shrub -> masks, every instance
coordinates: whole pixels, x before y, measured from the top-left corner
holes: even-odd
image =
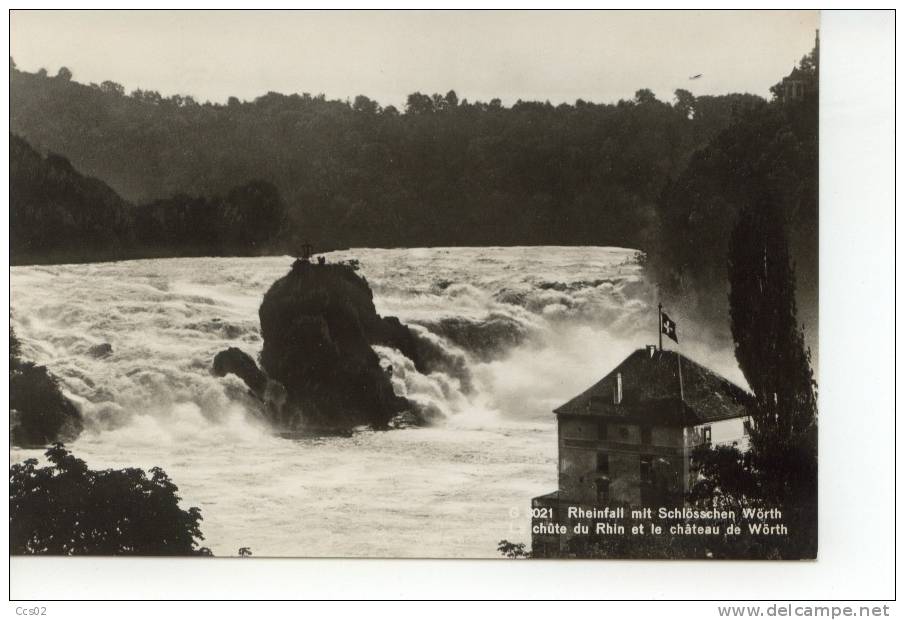
[[[178,488],[161,468],[155,467],[150,470],[150,477],[140,468],[93,470],[58,443],[45,452],[51,466],[39,467],[35,458],[10,466],[10,553],[16,554],[89,555],[212,555],[209,549],[197,545],[204,538],[200,530],[201,512],[196,506],[183,511],[179,506]]]

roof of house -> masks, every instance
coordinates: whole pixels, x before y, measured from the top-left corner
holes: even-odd
[[[714,372],[675,351],[663,351],[650,347],[635,351],[601,380],[554,411],[558,415],[584,415],[678,426],[686,426],[746,416],[745,406],[752,397],[747,391]],[[618,404],[614,403],[618,374],[622,382],[622,401]]]
[[[813,80],[813,75],[803,70],[796,66],[787,77],[783,78],[784,82],[788,80],[810,81]]]

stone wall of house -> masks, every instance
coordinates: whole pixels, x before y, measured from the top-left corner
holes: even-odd
[[[559,421],[559,489],[561,498],[587,504],[622,503],[637,506],[643,505],[650,495],[642,492],[642,460],[647,458],[648,472],[657,471],[663,479],[663,471],[670,482],[670,493],[683,494],[687,477],[687,466],[684,448],[685,440],[682,427],[649,426],[649,437],[641,425],[607,421],[589,416],[576,417],[560,416]],[[604,424],[607,430],[600,431]]]

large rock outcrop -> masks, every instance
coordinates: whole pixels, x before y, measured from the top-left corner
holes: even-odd
[[[286,426],[292,419],[291,413],[286,410],[287,393],[285,387],[279,382],[269,378],[258,366],[252,357],[234,346],[216,354],[213,363],[212,372],[215,376],[222,377],[228,374],[234,374],[244,382],[249,389],[249,394],[263,405],[264,411],[270,421],[279,427]]]
[[[268,378],[264,372],[260,370],[253,358],[236,347],[229,348],[216,354],[213,361],[212,371],[215,376],[222,377],[228,374],[234,374],[245,382],[252,394],[258,398],[263,399]]]
[[[276,281],[265,295],[259,313],[264,346],[261,356],[263,369],[269,377],[285,386],[287,391],[288,428],[308,427],[341,428],[364,424],[383,429],[399,413],[412,409],[412,404],[394,393],[388,372],[382,367],[371,345],[380,344],[395,347],[411,358],[418,358],[415,336],[395,318],[381,318],[375,310],[372,293],[366,281],[351,266],[343,264],[313,264],[298,260],[287,275]]]

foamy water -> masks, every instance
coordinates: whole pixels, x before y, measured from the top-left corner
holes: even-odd
[[[179,486],[184,505],[202,508],[205,543],[218,555],[233,555],[243,545],[259,556],[495,557],[500,538],[527,542],[530,498],[556,488],[556,440],[551,409],[595,382],[633,349],[656,340],[656,301],[632,249],[556,248],[440,248],[397,250],[355,250],[328,254],[328,261],[356,259],[373,289],[378,313],[396,316],[445,349],[451,365],[468,370],[421,374],[398,350],[375,347],[384,364],[393,364],[394,389],[437,415],[433,427],[382,432],[361,431],[348,438],[288,440],[275,437],[247,400],[245,386],[236,377],[216,378],[209,371],[214,354],[233,345],[256,357],[261,349],[257,310],[265,290],[292,264],[289,257],[170,259],[82,265],[15,267],[11,276],[13,324],[23,343],[23,356],[48,365],[86,417],[86,432],[68,447],[93,467],[162,466]],[[682,351],[737,381],[742,381],[730,352],[691,342]],[[104,343],[112,344],[112,355],[95,358],[90,347]],[[19,461],[41,451],[13,449],[10,460]]]

